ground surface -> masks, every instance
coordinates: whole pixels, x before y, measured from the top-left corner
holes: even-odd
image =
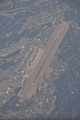
[[[17,119],[32,118],[36,119],[38,118],[65,119],[79,119],[80,117],[79,111],[80,111],[80,80],[80,0],[0,0],[0,119],[14,119],[19,118]]]

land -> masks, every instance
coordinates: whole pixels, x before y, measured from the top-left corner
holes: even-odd
[[[76,97],[77,99],[79,94],[80,72],[80,47],[79,43],[80,37],[79,12],[79,0],[63,1],[57,0],[0,0],[0,58],[0,120],[1,116],[5,119],[9,119],[14,118],[12,119],[32,118],[42,116],[47,118],[48,115],[55,117],[58,116],[68,114],[72,116],[77,116],[80,110],[78,99],[75,100]]]

